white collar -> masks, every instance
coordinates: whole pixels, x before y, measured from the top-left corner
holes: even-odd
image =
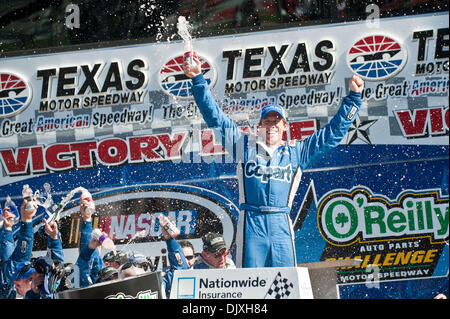
[[[285,143],[282,144],[277,146],[271,146],[267,145],[263,139],[258,139],[256,143],[260,145],[270,156],[271,157],[272,157],[277,149],[281,146],[285,146]]]

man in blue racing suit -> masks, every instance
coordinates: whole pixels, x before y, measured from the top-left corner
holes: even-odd
[[[192,89],[195,100],[208,127],[213,129],[226,150],[238,162],[237,175],[239,182],[240,212],[236,240],[236,266],[241,267],[291,267],[296,265],[292,223],[289,215],[293,199],[297,190],[303,171],[314,161],[338,145],[346,134],[362,103],[361,98],[364,83],[361,78],[354,76],[349,80],[350,94],[343,99],[340,109],[327,125],[301,141],[283,141],[283,135],[287,130],[286,116],[281,106],[272,103],[262,108],[257,136],[243,134],[232,120],[228,118],[218,106],[201,71],[201,62],[195,58],[195,65],[191,66],[186,62],[182,65],[185,75],[192,79]]]

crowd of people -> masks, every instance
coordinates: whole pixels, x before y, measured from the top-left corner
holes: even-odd
[[[74,264],[64,262],[63,248],[57,221],[48,222],[44,219],[44,231],[47,237],[47,255],[32,258],[33,239],[34,235],[33,224],[33,218],[36,214],[38,206],[33,200],[31,207],[25,198],[20,208],[20,227],[15,240],[13,234],[13,227],[15,223],[16,214],[7,206],[1,211],[3,223],[0,227],[0,280],[1,286],[0,299],[54,299],[57,293],[68,289],[86,287],[113,280],[119,280],[156,271],[150,259],[137,251],[126,252],[119,250],[110,250],[102,255],[103,246],[100,239],[92,235],[93,231],[92,218],[93,210],[87,208],[93,199],[89,191],[83,191],[80,196],[80,212],[82,219],[79,250],[79,256]],[[235,268],[233,261],[228,255],[229,251],[222,235],[217,233],[207,233],[203,238],[204,247],[201,253],[196,254],[192,242],[184,240],[176,241],[162,226],[162,233],[167,245],[169,265],[162,270],[163,278],[161,287],[167,297],[170,293],[174,271],[182,269]]]
[[[48,222],[44,219],[45,227],[45,232],[47,236],[47,255],[35,258],[32,258],[33,239],[34,235],[33,226],[33,219],[37,210],[37,206],[34,202],[31,207],[27,205],[28,201],[25,199],[20,208],[20,227],[17,237],[17,242],[15,243],[12,229],[15,222],[16,215],[12,211],[11,207],[6,207],[2,210],[3,224],[0,230],[0,281],[1,283],[0,298],[8,299],[23,298],[29,299],[52,298],[63,277],[66,270],[64,263],[63,249],[57,224],[55,221]]]

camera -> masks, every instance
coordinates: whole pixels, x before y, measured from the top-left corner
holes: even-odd
[[[42,256],[36,258],[32,261],[33,265],[33,267],[36,271],[38,273],[43,274],[47,274],[51,272],[54,267],[54,263],[52,259],[48,256]]]
[[[47,255],[35,258],[32,262],[33,266],[37,273],[45,275],[44,280],[44,284],[39,287],[42,295],[46,296],[53,293],[57,292],[61,280],[66,274],[65,266],[61,261],[52,259]]]

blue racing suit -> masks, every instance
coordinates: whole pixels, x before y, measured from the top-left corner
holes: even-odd
[[[208,85],[202,74],[192,77],[192,89],[195,100],[208,127],[214,129],[217,136],[227,151],[238,162],[237,169],[237,176],[239,181],[240,205],[240,213],[236,241],[237,246],[236,263],[238,267],[279,267],[296,265],[293,230],[291,220],[289,215],[293,199],[297,190],[303,171],[315,160],[319,158],[331,149],[337,146],[346,134],[362,103],[360,93],[351,91],[348,96],[343,99],[340,109],[327,125],[301,141],[291,141],[282,146],[278,147],[272,155],[266,150],[264,143],[253,136],[241,133],[235,123],[224,114],[217,104],[212,95]]]
[[[16,246],[12,255],[9,252],[5,254],[6,259],[0,261],[0,299],[16,299],[16,290],[14,284],[14,273],[16,266],[18,263],[30,260],[32,255],[33,239],[33,226],[32,222],[21,222],[20,229],[18,233],[17,242]],[[4,230],[5,231],[5,235],[4,239],[9,241],[6,249],[10,250],[11,244],[14,244],[12,233],[13,232]]]
[[[84,287],[89,286],[95,283],[98,277],[98,273],[101,269],[105,267],[104,263],[98,249],[96,248],[92,250],[88,247],[89,243],[92,238],[92,231],[93,229],[91,221],[82,221],[81,233],[80,240],[80,253],[75,265],[80,270],[75,273],[75,276],[79,275],[79,284],[77,281],[74,286]],[[74,278],[73,281],[78,280],[78,278]]]
[[[1,227],[0,230],[0,262],[8,260],[11,256],[14,251],[14,244],[13,231],[11,230],[6,230],[5,227]]]
[[[169,267],[163,269],[164,275],[162,282],[162,288],[165,292],[167,298],[169,298],[173,279],[174,271],[181,269],[188,269],[188,265],[183,252],[182,248],[176,240],[172,238],[166,240],[168,255]]]

